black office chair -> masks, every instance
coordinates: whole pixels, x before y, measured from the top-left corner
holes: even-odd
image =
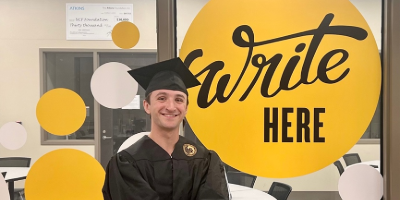
[[[257,176],[255,176],[241,172],[227,171],[226,174],[228,182],[233,184],[240,185],[248,187],[253,188],[254,184],[256,180]]]
[[[30,167],[31,159],[32,158],[20,157],[6,157],[4,158],[0,158],[0,167]],[[15,188],[13,192],[19,194],[20,200],[25,200],[24,196],[24,188]]]
[[[360,163],[361,161],[360,157],[359,157],[358,153],[351,153],[343,155],[343,158],[347,166],[349,166],[356,163]]]
[[[228,172],[240,172],[240,171],[236,169],[225,163],[223,163],[224,167],[227,173]]]
[[[268,192],[268,194],[269,194],[274,197],[278,200],[287,200],[288,197],[292,190],[292,187],[286,184],[278,182],[273,182]]]
[[[340,176],[341,176],[344,171],[344,170],[343,166],[339,160],[337,161],[335,161],[334,164],[337,168],[339,172]]]

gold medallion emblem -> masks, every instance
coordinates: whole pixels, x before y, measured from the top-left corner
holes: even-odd
[[[188,156],[194,156],[197,152],[197,148],[194,146],[190,144],[184,144],[183,147],[184,153]]]

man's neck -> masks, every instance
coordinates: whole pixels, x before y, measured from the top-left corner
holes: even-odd
[[[178,142],[179,138],[179,129],[169,131],[165,130],[161,130],[153,129],[152,127],[151,133],[150,131],[149,138],[150,138],[162,148],[171,156],[175,147],[175,144]]]

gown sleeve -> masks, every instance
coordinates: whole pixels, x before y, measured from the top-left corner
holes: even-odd
[[[199,188],[198,194],[196,200],[229,200],[230,196],[228,190],[227,180],[225,176],[225,171],[222,163],[217,153],[210,151],[208,167],[205,168],[205,174],[203,177],[202,183]]]
[[[108,164],[106,169],[106,173],[105,182],[102,190],[104,199],[105,200],[159,200],[159,196],[142,177],[134,161],[127,152],[123,151],[118,154],[112,157]]]

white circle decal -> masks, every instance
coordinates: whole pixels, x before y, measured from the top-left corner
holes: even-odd
[[[10,122],[3,125],[0,129],[0,143],[6,148],[10,150],[16,150],[20,148],[26,143],[27,137],[27,133],[25,129],[21,124],[14,122]]]
[[[338,188],[340,196],[344,200],[378,200],[382,198],[383,192],[383,179],[380,173],[374,168],[368,165],[364,164],[355,164],[346,168],[346,169],[339,179]]]
[[[138,83],[131,77],[127,71],[131,70],[129,67],[121,63],[113,62],[109,62],[99,67],[94,73],[91,80],[91,90],[94,97],[100,104],[108,108],[119,108],[123,107],[127,105],[134,99],[138,89]]]

